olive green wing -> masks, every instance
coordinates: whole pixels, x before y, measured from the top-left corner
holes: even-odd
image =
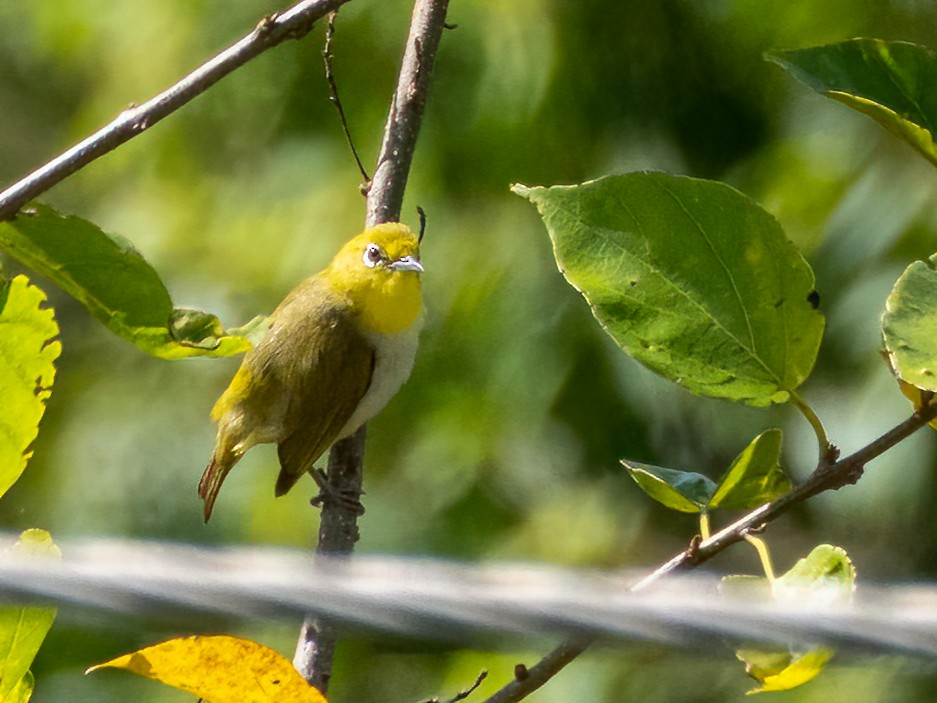
[[[277,337],[287,335],[298,344],[288,346],[295,352],[289,359],[279,352],[271,357],[271,368],[279,377],[279,385],[288,390],[283,434],[278,442],[278,452],[281,468],[275,491],[278,496],[286,493],[338,437],[339,433],[349,420],[370,386],[375,362],[375,349],[358,330],[354,313],[343,300],[330,291],[323,291],[324,282],[314,278],[300,286],[274,314],[271,349],[284,349],[283,345],[274,343]]]

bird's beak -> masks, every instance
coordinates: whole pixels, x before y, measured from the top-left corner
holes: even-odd
[[[388,268],[394,271],[406,271],[423,272],[424,268],[419,260],[412,256],[404,256],[392,262],[388,266]]]

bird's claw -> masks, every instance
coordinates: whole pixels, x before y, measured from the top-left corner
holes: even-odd
[[[337,490],[329,481],[326,472],[320,468],[312,467],[309,472],[319,489],[319,493],[309,501],[313,507],[322,507],[328,504],[341,507],[357,516],[365,514],[365,509],[360,500],[360,495],[357,491],[341,489]]]

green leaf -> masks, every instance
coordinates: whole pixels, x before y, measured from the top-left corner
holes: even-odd
[[[658,173],[634,173],[604,178],[577,186],[534,187],[515,185],[512,189],[536,205],[549,232],[560,271],[588,301],[597,320],[627,353],[653,370],[697,393],[761,406],[786,401],[813,368],[823,329],[823,317],[809,302],[815,296],[812,270],[772,217],[744,195],[724,184]]]
[[[214,315],[185,310],[175,310],[168,291],[156,272],[126,239],[105,233],[93,224],[74,216],[63,216],[46,206],[37,204],[25,209],[12,221],[0,222],[0,247],[29,267],[49,278],[84,305],[90,313],[112,331],[148,353],[161,358],[172,359],[194,356],[226,356],[246,351],[251,345],[247,339],[227,335]]]
[[[56,372],[54,363],[61,352],[61,344],[54,339],[59,333],[53,310],[42,306],[47,297],[38,287],[31,285],[25,276],[21,275],[1,286],[6,289],[5,303],[0,311],[0,396],[3,408],[0,418],[0,494],[4,494],[19,478],[32,454],[30,448],[38,433],[38,427],[50,395]]]
[[[746,672],[761,683],[761,686],[747,691],[748,695],[759,693],[786,691],[800,686],[810,681],[820,674],[827,663],[834,656],[834,651],[822,646],[802,654],[793,655],[789,652],[770,652],[746,649],[737,651],[736,656],[746,664]]]
[[[776,580],[773,589],[776,597],[785,598],[802,602],[808,601],[822,604],[849,601],[855,588],[855,569],[845,550],[836,546],[824,544],[814,548],[807,557],[799,560],[792,569]]]
[[[51,607],[23,607],[7,605],[0,607],[0,702],[26,701],[31,694],[33,681],[29,668],[55,618],[56,609]],[[20,540],[14,547],[15,552],[60,556],[58,549],[52,541],[49,533],[42,530],[28,530],[22,534]]]
[[[780,429],[770,429],[757,436],[736,458],[730,467],[720,480],[717,488],[709,504],[708,508],[745,509],[754,508],[787,493],[791,488],[791,482],[779,465],[779,461],[782,433]]]
[[[669,508],[685,513],[700,513],[709,502],[716,488],[715,484],[707,477],[698,473],[682,471],[622,460],[621,462],[638,485],[652,498]]]
[[[813,89],[870,117],[890,132],[907,142],[933,164],[937,166],[937,148],[934,141],[934,131],[937,126],[937,53],[921,46],[905,42],[893,42],[874,39],[854,39],[837,44],[769,54],[768,58],[776,62]]]
[[[854,589],[855,571],[851,562],[843,549],[830,545],[819,545],[806,557],[798,561],[790,571],[770,583],[766,579],[746,576],[726,576],[721,581],[720,590],[737,598],[745,597],[757,602],[769,598],[822,606],[849,601]],[[817,676],[834,654],[834,650],[824,647],[812,647],[803,652],[773,647],[747,647],[736,651],[736,656],[746,664],[746,672],[762,684],[748,694],[789,690],[808,682]]]
[[[916,261],[909,265],[896,282],[886,302],[886,308],[882,321],[885,347],[892,367],[898,378],[920,389],[937,392],[937,269],[937,255],[933,255],[927,262]]]

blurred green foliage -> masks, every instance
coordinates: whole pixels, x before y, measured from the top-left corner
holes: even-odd
[[[937,172],[870,121],[812,93],[761,57],[766,50],[804,47],[860,35],[937,44],[937,5],[927,0],[711,0],[453,0],[430,97],[403,215],[413,224],[418,203],[430,214],[424,252],[428,325],[412,379],[370,427],[361,551],[409,553],[467,559],[510,558],[589,566],[656,565],[686,544],[696,524],[647,501],[618,465],[622,457],[717,475],[752,436],[772,425],[785,426],[784,466],[797,477],[813,468],[816,449],[811,429],[788,408],[758,410],[695,397],[640,368],[605,338],[582,299],[557,273],[544,227],[528,204],[508,191],[509,184],[575,183],[609,173],[649,168],[725,180],[766,206],[815,268],[827,328],[817,369],[802,389],[843,451],[853,450],[905,417],[909,410],[879,356],[881,312],[891,285],[906,265],[937,250]],[[217,313],[228,327],[269,311],[298,280],[319,268],[364,222],[356,171],[326,96],[319,29],[265,54],[178,113],[54,189],[43,200],[129,238],[163,276],[176,303]],[[237,360],[158,361],[107,332],[75,303],[46,283],[60,325],[63,348],[57,380],[30,466],[0,505],[3,528],[42,526],[59,541],[74,535],[133,536],[210,543],[270,543],[309,547],[318,518],[307,504],[313,485],[274,501],[275,451],[252,451],[224,490],[212,525],[202,526],[195,484],[213,446],[209,409],[235,369]],[[0,4],[0,182],[11,183],[109,120],[130,102],[142,102],[239,37],[279,4],[273,0],[162,0],[35,0]],[[860,582],[937,578],[937,491],[933,437],[922,432],[873,464],[858,486],[820,497],[767,532],[780,571],[822,541],[844,546],[858,567]],[[749,686],[729,647],[700,654],[644,645],[589,654],[530,700],[716,701],[738,700]],[[438,646],[356,639],[342,647],[333,686],[334,701],[417,700],[466,688],[483,666],[493,670],[481,694],[509,679],[516,660],[531,661],[549,642],[520,653],[441,651]],[[83,679],[84,666],[171,635],[157,623],[70,615],[64,608],[34,666],[37,702],[189,699],[119,674]],[[367,164],[375,158],[409,19],[410,2],[354,0],[341,12],[335,42],[335,67],[349,121]],[[786,700],[929,701],[937,679],[933,665],[846,655]],[[277,624],[248,633],[288,654],[296,629]],[[757,571],[755,554],[739,546],[712,565],[720,570]]]

